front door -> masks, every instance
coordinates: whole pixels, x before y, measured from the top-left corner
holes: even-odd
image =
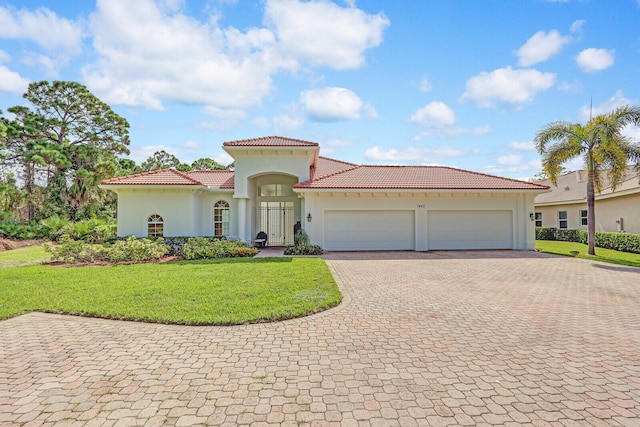
[[[272,246],[281,246],[292,245],[294,241],[294,202],[260,202],[258,210],[259,222],[259,231],[264,231],[268,236],[267,245]]]

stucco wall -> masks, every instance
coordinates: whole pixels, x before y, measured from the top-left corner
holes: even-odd
[[[617,220],[623,218],[623,227],[625,232],[640,234],[640,194],[632,194],[632,195],[596,200],[595,210],[596,218],[596,230],[600,231],[615,232],[619,231]],[[586,202],[583,203],[579,203],[550,206],[536,206],[536,212],[542,213],[542,225],[545,227],[558,227],[558,211],[567,211],[568,223],[568,229],[588,229],[580,224],[580,210],[587,210]]]
[[[117,214],[118,236],[134,235],[140,237],[147,237],[147,220],[150,215],[155,214],[162,216],[165,236],[184,236],[197,235],[198,231],[194,226],[197,219],[199,202],[192,189],[123,189],[118,191],[118,210]]]
[[[324,245],[324,212],[328,210],[415,210],[415,240],[416,250],[428,250],[428,240],[427,217],[430,210],[512,210],[512,224],[505,224],[506,227],[512,227],[513,249],[530,250],[535,249],[535,231],[534,222],[530,220],[529,214],[533,211],[533,201],[535,194],[519,193],[424,193],[420,194],[403,192],[353,193],[340,193],[312,192],[305,192],[303,218],[310,212],[313,218],[311,222],[301,221],[313,244]]]

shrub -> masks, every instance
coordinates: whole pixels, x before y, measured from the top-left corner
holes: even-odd
[[[214,239],[205,237],[195,237],[189,239],[182,248],[182,254],[188,259],[228,258],[235,257],[251,257],[257,254],[259,250],[250,247],[245,243],[239,240]]]
[[[597,247],[625,252],[636,253],[640,253],[640,234],[636,234],[613,232],[601,232],[597,231],[595,237],[595,246]],[[584,230],[576,230],[560,229],[544,227],[536,227],[536,240],[552,240],[576,242],[584,244],[588,244],[588,231]]]
[[[55,215],[48,218],[44,219],[40,221],[40,225],[47,231],[47,237],[52,240],[59,240],[62,235],[64,234],[63,229],[70,223],[66,218]]]
[[[108,244],[91,244],[78,240],[74,240],[67,236],[63,236],[57,246],[47,242],[44,246],[45,251],[52,253],[52,260],[67,263],[87,263],[99,261],[117,262],[133,262],[133,263],[156,260],[164,256],[168,251],[168,247],[160,240],[141,239],[131,236],[124,240],[119,240],[112,245]]]
[[[321,246],[315,245],[300,245],[298,246],[290,246],[286,247],[284,251],[284,255],[323,255],[323,250]]]
[[[29,222],[1,221],[0,224],[0,237],[18,240],[24,240],[46,238],[48,234],[47,230],[42,226],[35,222]]]
[[[316,245],[311,245],[307,234],[304,230],[300,229],[295,233],[294,238],[294,246],[290,246],[286,247],[284,251],[284,255],[323,255],[323,250],[320,246]]]
[[[116,236],[117,224],[115,223],[109,223],[103,220],[95,218],[74,222],[76,223],[70,222],[62,227],[59,233],[61,235],[65,235],[74,240],[81,240],[90,243],[102,243]]]

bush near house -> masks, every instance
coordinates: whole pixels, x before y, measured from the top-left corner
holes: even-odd
[[[316,245],[311,245],[307,234],[304,230],[300,229],[295,233],[294,238],[294,246],[290,246],[286,247],[284,251],[284,255],[323,255],[323,250],[320,246]]]
[[[201,259],[225,258],[248,257],[253,257],[258,253],[258,249],[250,247],[246,243],[239,240],[229,240],[221,238],[196,237],[188,239],[182,247],[181,251],[185,258],[190,260]]]
[[[596,232],[595,239],[595,246],[597,247],[632,253],[640,253],[640,234],[621,233],[611,232]],[[545,240],[574,242],[588,244],[588,232],[585,230],[579,230],[559,229],[552,227],[536,227],[536,240]]]
[[[66,236],[60,239],[60,245],[54,245],[47,243],[44,245],[45,251],[51,253],[52,260],[73,264],[102,262],[121,263],[136,263],[157,260],[166,255],[169,249],[167,245],[160,240],[141,239],[131,236],[124,240],[119,240],[112,244],[93,244],[71,239],[70,237]]]

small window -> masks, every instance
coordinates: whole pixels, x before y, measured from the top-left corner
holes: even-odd
[[[580,220],[581,226],[586,226],[588,225],[587,214],[587,210],[580,210]]]
[[[535,227],[542,227],[542,213],[540,212],[535,212]]]
[[[148,217],[147,223],[148,227],[148,237],[163,237],[163,218],[159,215],[153,214]]]
[[[558,228],[562,229],[566,229],[568,228],[567,211],[558,211]]]
[[[229,232],[229,205],[227,201],[222,200],[217,202],[214,207],[214,219],[213,223],[214,227],[214,236],[228,236]]]

